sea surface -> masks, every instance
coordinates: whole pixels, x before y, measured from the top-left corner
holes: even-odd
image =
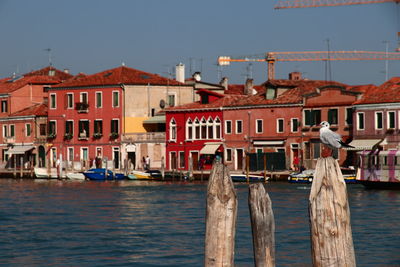
[[[0,266],[7,266],[203,266],[204,252],[205,212],[207,183],[174,182],[150,182],[130,181],[112,182],[26,180],[0,179]],[[357,266],[400,266],[400,191],[381,190],[366,190],[362,185],[348,185],[348,189],[353,235]],[[308,212],[308,198],[311,186],[291,184],[284,182],[270,182],[266,187],[272,201],[276,226],[276,266],[311,266]],[[253,258],[251,228],[247,201],[248,189],[247,184],[235,184],[239,203],[236,235],[235,266],[253,266]]]

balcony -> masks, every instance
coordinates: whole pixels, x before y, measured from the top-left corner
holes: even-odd
[[[148,132],[144,133],[128,133],[123,136],[122,139],[123,142],[127,142],[144,143],[164,143],[165,141],[165,132]]]
[[[79,113],[88,113],[89,104],[84,102],[76,102],[75,104],[75,108],[78,112]]]
[[[3,137],[3,143],[10,144],[14,144],[15,142],[15,136],[11,136],[13,137]]]
[[[88,140],[89,138],[88,134],[84,131],[84,132],[79,133],[78,140]]]

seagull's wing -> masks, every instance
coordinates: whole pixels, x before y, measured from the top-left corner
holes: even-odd
[[[324,130],[320,132],[320,136],[321,142],[333,148],[341,148],[341,136],[338,134],[334,132],[329,129],[324,129]]]

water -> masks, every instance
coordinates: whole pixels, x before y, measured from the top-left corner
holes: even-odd
[[[130,181],[114,182],[88,182],[0,179],[0,265],[5,266],[202,266],[204,257],[204,244],[206,183],[171,183]],[[357,266],[400,266],[400,257],[398,251],[400,247],[400,192],[388,191],[366,190],[360,185],[349,185],[348,189]],[[282,183],[268,183],[267,188],[272,201],[276,225],[276,256],[277,266],[311,266],[308,214],[307,206],[310,186]],[[236,237],[235,266],[253,266],[252,238],[247,201],[247,185],[236,184],[239,203]]]

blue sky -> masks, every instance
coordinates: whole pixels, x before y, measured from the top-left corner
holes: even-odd
[[[273,10],[275,0],[204,0],[200,1],[188,0],[79,0],[0,0],[0,77],[6,77],[15,72],[23,73],[48,65],[48,53],[43,49],[52,48],[52,61],[54,66],[60,69],[69,68],[72,74],[82,72],[90,74],[118,66],[123,62],[130,67],[166,76],[179,61],[186,65],[186,76],[190,75],[189,70],[202,72],[203,80],[209,82],[218,82],[220,78],[216,64],[217,56],[262,55],[266,52],[279,51],[316,51],[327,50],[327,38],[329,41],[331,50],[354,50],[385,51],[386,47],[384,41],[389,41],[389,51],[394,51],[397,46],[397,33],[400,29],[398,7],[393,3],[332,7],[280,10]],[[385,79],[385,61],[356,61],[344,62],[332,61],[331,66],[333,80],[350,84],[381,84]],[[287,74],[292,71],[299,71],[309,79],[325,79],[325,67],[323,62],[278,62],[276,68],[276,78],[287,78]],[[228,76],[230,83],[244,83],[247,74],[247,63],[234,63],[230,66],[222,68],[222,76]],[[252,74],[256,84],[266,81],[266,63],[253,63]],[[400,61],[389,61],[389,77],[400,76]]]

